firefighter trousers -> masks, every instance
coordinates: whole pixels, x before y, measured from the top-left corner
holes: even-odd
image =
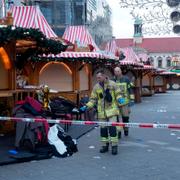
[[[109,143],[111,143],[112,146],[116,146],[118,145],[118,141],[117,128],[116,126],[101,126],[100,129],[100,133],[102,146],[105,146]],[[117,116],[113,116],[113,117],[105,119],[101,119],[101,121],[113,122],[117,122]]]

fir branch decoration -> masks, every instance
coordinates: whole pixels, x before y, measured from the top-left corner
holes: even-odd
[[[47,39],[45,35],[40,31],[38,29],[28,28],[24,28],[11,26],[3,27],[0,27],[0,46],[3,46],[13,40],[19,40],[23,39],[28,40],[33,40],[37,42],[37,48],[36,53],[39,54],[44,54],[42,53],[48,54],[50,53],[57,54],[63,51],[65,51],[68,46],[67,45],[63,45],[62,43],[55,40],[49,39]]]

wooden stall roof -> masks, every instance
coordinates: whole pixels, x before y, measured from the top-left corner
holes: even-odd
[[[141,70],[156,70],[156,68],[151,65],[144,65],[141,67],[137,67],[134,69]]]
[[[105,51],[110,53],[118,57],[119,57],[122,52],[125,57],[123,60],[120,60],[120,65],[125,66],[134,66],[143,67],[143,64],[140,58],[135,52],[132,47],[119,48],[116,43],[116,40],[114,39],[110,40],[112,41],[107,42],[105,46],[104,45],[104,48],[102,44],[102,49],[106,50]],[[144,60],[144,55],[143,58]]]
[[[110,61],[114,60],[112,61],[117,61],[118,59],[117,57],[113,57],[103,53],[99,52],[72,52],[66,51],[68,52],[62,52],[59,54],[53,55],[55,54],[47,54],[49,55],[44,54],[43,56],[39,56],[39,57],[42,61],[43,59],[46,60],[46,59],[49,60],[63,61],[65,59],[69,61],[72,61],[80,59],[81,60],[85,61],[89,61],[93,62],[93,59],[106,60],[106,62]]]
[[[106,45],[104,50],[109,53],[113,54],[115,56],[119,57],[120,53],[120,50],[116,44],[115,40],[114,39],[110,41],[106,44]]]
[[[115,56],[111,54],[107,54],[106,52],[101,51],[95,43],[91,35],[88,30],[85,26],[68,26],[65,31],[63,36],[62,36],[61,40],[65,41],[66,43],[70,43],[74,48],[69,49],[68,48],[66,52],[62,52],[56,55],[52,54],[47,54],[49,55],[44,54],[43,56],[38,56],[39,60],[57,60],[61,61],[65,59],[66,60],[71,61],[80,59],[81,60],[89,62],[93,62],[93,59],[108,60],[104,62],[118,60],[118,57]]]
[[[10,11],[11,12],[12,12],[13,21],[13,25],[18,27],[29,28],[39,29],[47,38],[56,38],[57,36],[51,28],[50,26],[43,15],[38,6],[13,6]]]
[[[146,53],[142,53],[138,54],[139,59],[143,62],[147,62],[148,60],[148,54]]]
[[[136,66],[143,67],[143,62],[142,64],[139,58],[134,51],[132,47],[127,47],[125,48],[121,48],[121,50],[124,54],[125,55],[125,59],[121,60],[120,63],[122,65],[131,65]]]
[[[99,47],[96,44],[88,30],[85,26],[68,26],[65,30],[64,34],[63,34],[62,38],[74,44],[79,44],[79,46],[83,46],[87,47],[88,45],[92,45],[94,49],[94,51],[100,51]]]
[[[38,6],[12,6],[10,10],[8,11],[7,15],[8,16],[3,19],[0,19],[0,23],[4,25],[5,28],[6,26],[8,30],[9,27],[7,26],[12,25],[10,26],[14,25],[16,27],[12,27],[12,30],[20,28],[28,29],[32,31],[32,29],[39,31],[47,38],[47,40],[51,41],[51,42],[48,42],[50,46],[52,43],[52,40],[56,41],[55,45],[56,44],[58,43],[65,47],[66,45],[66,48],[62,48],[62,49],[66,49],[67,48],[67,44],[62,44],[65,43],[57,39],[58,37],[51,28],[50,26],[44,17]],[[31,49],[36,48],[37,48],[37,40],[39,39],[28,38],[28,39],[20,37],[19,36],[16,40],[16,52],[18,53],[22,53],[28,49],[31,48]],[[61,52],[60,50],[58,53]],[[19,31],[18,34],[20,31],[19,29]]]

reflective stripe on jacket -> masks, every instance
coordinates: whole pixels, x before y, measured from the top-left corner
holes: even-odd
[[[116,84],[116,83],[110,80],[107,80],[104,85],[104,87],[103,87],[98,83],[95,85],[92,91],[91,95],[90,100],[86,105],[90,108],[95,107],[93,106],[97,105],[98,118],[101,119],[103,119],[111,117],[117,115],[119,115],[119,111],[117,103],[117,99],[121,97],[120,92],[120,90]],[[112,99],[111,103],[106,100],[106,91],[108,88],[110,95]]]
[[[122,105],[124,105],[128,104],[131,99],[134,99],[134,95],[132,89],[132,85],[128,77],[127,76],[123,76],[119,79],[115,78],[111,79],[116,83],[120,90],[122,97],[125,98],[125,103]]]

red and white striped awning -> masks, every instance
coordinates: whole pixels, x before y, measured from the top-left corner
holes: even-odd
[[[134,69],[141,70],[155,70],[156,68],[151,65],[144,65],[141,67],[137,67]]]
[[[124,54],[125,55],[125,59],[121,61],[120,62],[121,65],[132,65],[143,66],[143,64],[141,63],[139,58],[131,47],[126,47],[128,48],[121,48],[121,50]]]
[[[99,50],[98,46],[97,46],[88,30],[85,26],[68,26],[65,31],[62,37],[64,39],[74,44],[76,43],[80,45],[80,46],[84,46],[91,45],[94,47],[94,51],[99,51]]]
[[[118,48],[115,40],[112,40],[110,41],[106,44],[105,51],[114,55],[114,56],[118,56],[119,50],[119,48]]]
[[[45,54],[42,56],[39,57],[50,58],[56,59],[63,58],[61,59],[66,58],[90,58],[94,59],[92,58],[97,59],[112,59],[111,56],[106,55],[106,54],[95,52],[71,52],[65,51],[67,52],[61,52],[61,53],[56,55],[52,54],[45,55]]]
[[[49,58],[47,57],[56,58],[90,58],[105,59],[110,59],[110,56],[100,53],[96,52],[70,52],[66,51],[68,52],[61,52],[60,54],[54,55],[55,54],[44,55],[41,57],[45,57]]]
[[[178,75],[174,72],[166,71],[158,73],[161,75]]]
[[[146,69],[156,69],[151,65],[144,65],[143,68]]]
[[[148,60],[148,55],[145,53],[141,53],[139,54],[138,55],[139,59],[143,61],[141,62],[147,62]]]
[[[121,62],[120,60],[120,65],[132,65],[137,66],[135,65],[139,66],[143,66],[139,63],[138,63],[130,61],[122,60]]]
[[[39,29],[47,38],[56,38],[57,36],[51,28],[50,26],[43,15],[38,6],[12,6],[11,10],[13,18],[13,25],[18,27],[29,28]]]
[[[103,55],[95,52],[70,52],[66,51],[68,52],[61,52],[61,53],[56,55],[52,54],[47,55],[43,55],[43,57],[59,58],[84,58],[82,57],[91,58],[104,58]]]

